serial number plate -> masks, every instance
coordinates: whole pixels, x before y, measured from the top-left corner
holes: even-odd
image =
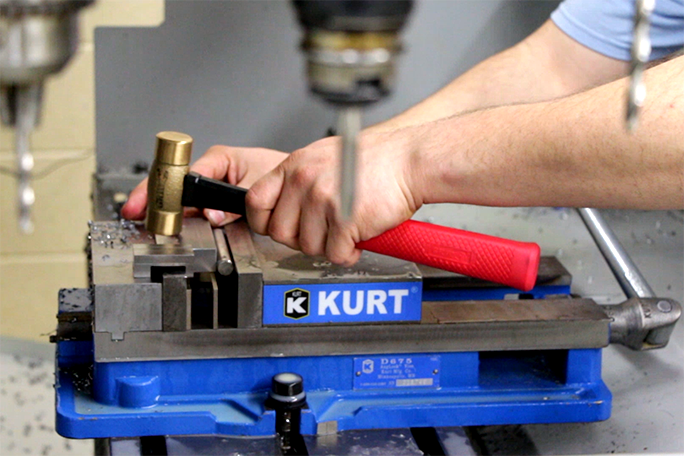
[[[394,388],[420,387],[439,388],[441,368],[441,357],[437,355],[428,356],[424,355],[410,355],[402,356],[395,355],[391,356],[367,357],[354,357],[354,389],[371,389]]]

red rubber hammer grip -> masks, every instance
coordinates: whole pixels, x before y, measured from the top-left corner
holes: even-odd
[[[527,292],[534,287],[537,276],[541,250],[537,244],[514,241],[452,228],[410,220],[372,239],[358,243],[358,248],[453,272],[510,286]]]

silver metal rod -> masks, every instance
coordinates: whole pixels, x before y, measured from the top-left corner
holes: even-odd
[[[636,128],[640,111],[643,106],[646,96],[646,89],[643,77],[644,70],[649,60],[651,52],[651,42],[649,34],[650,24],[650,16],[655,6],[655,0],[635,0],[635,12],[633,34],[633,39],[631,51],[630,74],[626,116],[625,118],[627,130],[631,132]]]
[[[340,181],[341,209],[341,215],[344,220],[349,220],[353,213],[356,189],[356,182],[357,166],[356,162],[357,146],[357,137],[361,129],[361,108],[353,106],[340,108],[338,120],[338,131],[342,138],[341,168]]]
[[[38,122],[38,115],[41,102],[42,88],[40,84],[17,87],[16,100],[16,119],[15,142],[18,176],[17,200],[18,204],[18,217],[20,230],[26,234],[32,233],[34,228],[31,218],[31,210],[35,200],[35,194],[31,184],[31,175],[34,165],[34,160],[29,148],[29,136]]]
[[[621,244],[608,224],[597,209],[579,208],[578,212],[596,243],[625,294],[629,298],[648,298],[655,297],[655,294],[639,270]]]
[[[213,233],[216,244],[218,257],[217,262],[217,269],[220,274],[225,276],[229,275],[234,271],[234,267],[227,244],[223,228],[213,229]]]

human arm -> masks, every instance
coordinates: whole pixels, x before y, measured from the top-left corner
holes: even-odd
[[[352,221],[339,220],[336,178],[337,155],[329,152],[337,146],[338,138],[328,138],[299,151],[254,185],[248,194],[248,220],[255,231],[312,255],[323,254],[336,263],[353,264],[360,255],[355,243],[378,235],[409,218],[422,204],[452,202],[497,206],[552,206],[642,208],[647,209],[684,208],[684,56],[647,70],[645,79],[650,92],[641,115],[639,128],[633,135],[625,132],[623,120],[626,78],[569,97],[541,102],[497,107],[391,131],[367,132],[361,137],[357,205]]]
[[[412,125],[416,125],[466,112],[502,105],[537,102],[566,96],[616,79],[625,75],[628,69],[626,62],[605,56],[575,41],[558,28],[551,20],[547,20],[539,29],[518,44],[487,59],[471,69],[428,98],[391,119],[368,128],[369,132],[389,131]]]

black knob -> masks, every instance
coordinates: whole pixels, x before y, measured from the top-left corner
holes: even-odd
[[[304,398],[302,397],[304,389],[303,386],[303,379],[299,374],[285,372],[274,375],[272,379],[272,397],[274,395],[289,399],[287,402],[296,401]]]

